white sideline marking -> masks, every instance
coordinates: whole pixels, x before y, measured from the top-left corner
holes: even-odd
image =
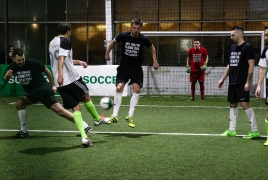
[[[207,134],[189,133],[164,133],[146,132],[108,132],[96,131],[92,131],[89,133],[100,134],[128,134],[145,135],[167,135],[184,136],[218,136],[221,134]],[[30,132],[38,132],[55,133],[79,133],[79,131],[75,131],[59,130],[27,130]],[[20,130],[1,129],[0,128],[0,132],[16,132]],[[241,137],[245,136],[247,135],[238,135],[236,136]],[[268,137],[266,136],[260,136],[263,137]]]
[[[228,103],[226,107],[218,106],[179,106],[173,105],[169,106],[161,105],[137,105],[137,107],[149,107],[164,108],[203,108],[218,109],[229,109]],[[267,107],[263,106],[265,107],[251,107],[254,109],[267,109]],[[12,103],[8,103],[11,105],[15,105],[16,102],[10,102]],[[124,107],[129,107],[129,105],[120,105]],[[43,106],[43,104],[34,104],[32,105],[36,105],[40,106],[39,105]],[[94,105],[99,107],[101,105]],[[80,104],[82,106],[85,104],[82,104],[84,103]],[[237,107],[240,109],[243,107]]]

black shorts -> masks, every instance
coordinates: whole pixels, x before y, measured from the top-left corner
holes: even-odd
[[[246,92],[244,89],[244,84],[239,84],[235,85],[229,85],[228,90],[228,101],[231,102],[249,102],[250,98],[249,93],[249,91]]]
[[[55,99],[54,94],[51,87],[50,88],[50,84],[48,87],[41,87],[35,88],[35,89],[30,91],[25,94],[26,97],[35,104],[39,102],[40,102],[45,105],[49,110],[50,108],[53,104],[58,103],[59,102]]]
[[[141,89],[143,85],[143,70],[141,69],[127,69],[117,68],[116,82],[116,86],[119,83],[126,83],[130,80],[129,84],[135,83],[140,85]]]
[[[81,76],[80,79],[72,83],[62,87],[58,87],[58,91],[62,99],[64,108],[67,109],[71,109],[75,107],[80,103],[78,102],[83,102],[87,93],[88,93],[88,88],[87,86],[83,81]]]

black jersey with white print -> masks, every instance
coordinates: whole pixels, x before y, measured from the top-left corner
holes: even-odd
[[[232,45],[230,49],[229,60],[229,83],[230,85],[237,84],[245,84],[247,80],[248,74],[248,69],[249,67],[248,60],[253,59],[254,59],[254,50],[251,44],[247,42],[244,42],[244,43],[239,46],[238,46],[235,44]]]

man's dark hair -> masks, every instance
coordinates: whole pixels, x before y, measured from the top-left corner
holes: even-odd
[[[195,38],[194,41],[199,41],[201,44],[201,40],[199,38]]]
[[[234,30],[239,30],[243,32],[244,32],[244,30],[242,26],[235,26],[231,29]]]
[[[58,34],[66,34],[66,33],[68,30],[71,31],[71,24],[67,23],[60,23],[57,28],[58,32]]]
[[[268,28],[268,26],[266,26],[265,25],[264,30],[267,30]]]
[[[25,53],[24,52],[22,49],[18,48],[14,50],[12,56],[13,58],[17,56],[15,55],[21,56]]]
[[[144,23],[140,20],[142,19],[136,18],[134,18],[131,22],[131,27],[134,23],[136,25],[140,25],[142,28],[143,24]]]

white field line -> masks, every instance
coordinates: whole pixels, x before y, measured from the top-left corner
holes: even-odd
[[[163,105],[137,105],[137,107],[148,107],[165,108],[201,108],[218,109],[229,109],[228,103],[226,107],[218,106],[181,106],[173,105],[169,106]],[[251,107],[254,109],[267,109],[267,107],[265,106],[261,107]],[[11,105],[15,105],[16,102],[10,102],[12,103],[8,103]],[[39,103],[37,104],[32,104],[35,105],[42,106],[44,105]],[[120,105],[124,107],[129,107],[129,105]],[[83,106],[84,104],[82,103],[79,105]],[[240,109],[243,108],[238,106],[239,110]],[[99,105],[94,105],[97,106],[101,106]]]
[[[92,131],[89,133],[100,134],[123,134],[134,135],[132,134],[141,135],[163,135],[180,136],[218,136],[221,134],[207,134],[189,133],[164,133],[146,132],[112,132],[106,131],[108,132],[96,131]],[[79,133],[79,131],[75,131],[59,130],[27,130],[30,132],[40,132],[53,133]],[[16,132],[20,130],[3,129],[0,129],[0,132]],[[245,136],[247,135],[238,135],[236,136],[241,137]],[[263,137],[268,137],[266,136],[260,136]]]

